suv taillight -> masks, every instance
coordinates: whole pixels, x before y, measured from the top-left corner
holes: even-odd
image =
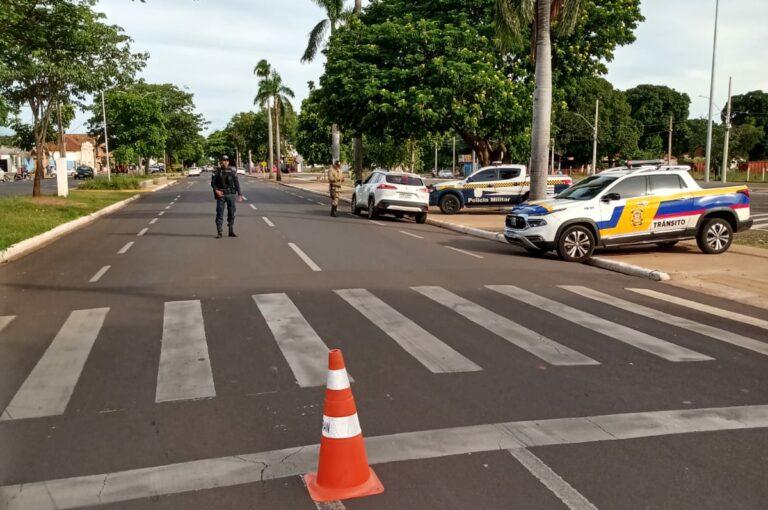
[[[419,189],[418,192],[425,193],[429,193],[430,191],[427,187],[423,187]]]
[[[377,189],[384,190],[396,190],[397,188],[396,186],[389,184],[381,184],[377,186]]]
[[[745,189],[739,191],[738,193],[744,194],[749,200],[750,197],[750,193],[751,193],[749,188],[745,188]]]

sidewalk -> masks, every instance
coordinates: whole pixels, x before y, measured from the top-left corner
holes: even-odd
[[[694,242],[684,242],[671,249],[662,250],[655,246],[605,250],[598,252],[599,258],[621,262],[667,273],[673,278],[665,283],[728,299],[752,306],[768,309],[768,250],[735,244],[724,254],[715,256],[702,254]],[[503,231],[505,215],[493,210],[464,211],[457,215],[443,215],[435,206],[429,212],[430,219],[458,227],[466,227],[483,230],[496,234]],[[312,181],[292,177],[281,182],[307,191],[328,194],[328,183]],[[346,184],[342,190],[342,198],[349,200],[352,194],[352,187]]]

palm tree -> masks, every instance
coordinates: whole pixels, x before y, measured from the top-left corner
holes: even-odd
[[[584,0],[496,0],[497,29],[500,44],[503,50],[509,49],[512,43],[519,40],[528,25],[533,25],[532,50],[535,61],[535,87],[533,107],[533,118],[530,198],[534,200],[546,198],[547,176],[552,107],[552,23],[555,22],[559,33],[566,33],[574,29]]]
[[[254,67],[254,73],[260,78],[258,91],[254,103],[267,104],[271,100],[275,123],[275,136],[277,161],[277,181],[281,180],[281,174],[282,148],[280,132],[280,113],[285,111],[285,106],[291,106],[290,99],[296,96],[291,89],[284,85],[281,76],[271,66],[266,60],[262,60]],[[271,112],[267,112],[271,120]]]
[[[271,71],[271,66],[264,58],[254,67],[254,74],[259,78],[260,84],[254,103],[259,105],[262,109],[266,110],[268,119],[268,148],[269,178],[274,167],[274,150],[271,102],[271,95],[266,92],[266,87],[261,87],[261,82],[269,78]]]

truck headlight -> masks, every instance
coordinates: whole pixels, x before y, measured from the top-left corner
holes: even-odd
[[[528,218],[528,223],[530,227],[539,227],[547,225],[547,221],[541,218]]]

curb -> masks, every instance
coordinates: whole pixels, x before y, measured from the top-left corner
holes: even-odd
[[[653,281],[666,281],[671,280],[670,274],[664,272],[630,264],[610,260],[598,257],[592,257],[586,264],[603,269],[632,276],[649,279]],[[441,228],[488,240],[499,242],[508,244],[503,234],[467,226],[454,224],[428,218],[426,223]],[[278,184],[311,193],[327,197],[327,194],[305,189],[293,185],[280,182]],[[350,202],[350,199],[340,197],[340,201]]]
[[[593,266],[604,269],[632,276],[644,278],[654,281],[668,281],[672,279],[669,274],[664,272],[630,264],[610,260],[598,257],[594,257],[585,263]]]
[[[0,265],[11,262],[40,249],[64,236],[89,224],[100,218],[116,211],[139,199],[143,194],[156,192],[174,184],[175,181],[162,185],[150,192],[138,193],[122,201],[117,202],[99,210],[66,223],[61,224],[50,230],[33,237],[23,240],[9,247],[4,250],[0,250]]]

